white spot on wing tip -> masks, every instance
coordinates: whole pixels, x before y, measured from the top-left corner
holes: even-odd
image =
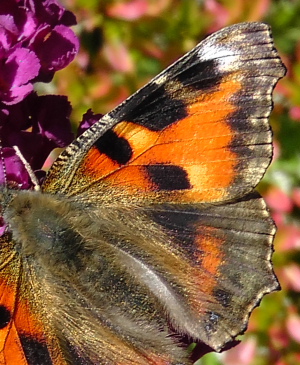
[[[200,48],[198,54],[200,61],[203,61],[216,60],[220,66],[227,67],[228,67],[233,64],[234,61],[236,61],[237,57],[233,50],[230,49],[225,47],[213,45],[211,44],[212,45],[208,45],[204,48]]]

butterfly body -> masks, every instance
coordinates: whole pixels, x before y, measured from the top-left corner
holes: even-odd
[[[183,263],[179,251],[172,247],[170,240],[146,215],[127,204],[121,209],[96,206],[63,196],[31,191],[9,191],[3,192],[9,196],[4,209],[4,220],[10,223],[9,228],[16,253],[14,260],[19,261],[24,270],[29,269],[35,280],[26,279],[34,286],[27,288],[27,297],[30,293],[29,307],[43,297],[43,305],[36,316],[41,323],[60,330],[67,338],[72,337],[72,327],[75,321],[84,333],[84,320],[87,320],[89,335],[93,339],[90,346],[96,346],[98,352],[101,347],[107,351],[107,338],[117,334],[120,338],[129,339],[142,349],[147,343],[147,353],[150,350],[163,352],[167,348],[174,353],[178,352],[177,359],[184,356],[177,349],[172,338],[166,313],[168,311],[174,326],[195,338],[201,332],[202,328],[183,300],[187,295],[184,283],[190,273],[189,265]],[[141,223],[140,228],[134,230],[137,219]],[[97,319],[102,325],[90,325]],[[68,318],[69,312],[76,316],[72,320]],[[114,357],[125,356],[114,351]],[[72,322],[69,329],[64,323]],[[128,350],[125,342],[123,351]],[[182,283],[177,280],[180,274]],[[103,337],[105,341],[96,342]],[[73,304],[69,309],[67,303]],[[64,327],[60,328],[62,322]]]
[[[284,73],[284,68],[273,46],[268,26],[258,23],[244,23],[223,30],[208,38],[130,98],[94,125],[68,147],[53,165],[39,191],[20,191],[2,188],[1,203],[8,232],[0,240],[0,281],[2,293],[0,304],[4,318],[0,332],[0,364],[12,365],[7,359],[12,348],[23,357],[19,364],[84,365],[96,364],[119,365],[191,364],[191,360],[181,342],[182,337],[203,342],[218,351],[245,329],[249,314],[265,294],[279,288],[271,264],[272,244],[275,228],[262,198],[254,190],[270,162],[272,154],[272,135],[267,119],[272,107],[271,93],[276,82]]]

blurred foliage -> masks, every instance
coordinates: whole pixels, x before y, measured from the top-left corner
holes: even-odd
[[[225,26],[242,21],[264,21],[272,25],[275,43],[288,69],[288,74],[278,85],[274,94],[275,107],[271,119],[274,135],[275,153],[274,160],[260,188],[272,210],[278,229],[275,245],[275,269],[282,287],[281,292],[271,294],[264,298],[260,307],[254,310],[247,332],[240,345],[222,354],[207,354],[198,363],[204,365],[293,365],[300,364],[300,151],[300,0],[174,0],[133,0],[129,1],[89,0],[63,0],[64,5],[77,15],[78,25],[74,28],[81,40],[81,50],[75,61],[66,69],[57,73],[54,82],[45,88],[45,92],[54,92],[68,96],[73,106],[73,123],[78,123],[86,110],[92,108],[95,113],[106,113],[139,88],[172,62],[188,51],[208,34]]]

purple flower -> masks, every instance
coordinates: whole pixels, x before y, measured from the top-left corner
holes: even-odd
[[[25,166],[21,160],[17,155],[15,150],[13,148],[5,147],[0,150],[1,161],[0,166],[0,184],[11,187],[22,189],[28,189],[32,186],[32,182],[30,178],[29,174]],[[7,226],[5,221],[0,216],[0,237],[4,234]]]
[[[13,181],[13,186],[25,189],[29,189],[32,184],[27,170],[23,163],[17,155],[15,150],[12,148],[6,147],[1,149],[1,158],[5,161],[5,165],[0,164],[0,181],[1,185],[7,184],[11,185]]]
[[[69,118],[71,111],[71,107],[66,97],[53,95],[38,96],[33,92],[21,102],[17,104],[9,106],[0,110],[0,138],[2,147],[9,147],[18,146],[22,154],[33,170],[37,170],[41,169],[46,159],[52,150],[57,147],[66,147],[73,139]],[[4,158],[6,169],[12,171],[10,177],[10,181],[17,181],[20,179],[14,174],[10,160]],[[27,188],[27,183],[25,178],[22,188]],[[0,180],[2,185],[4,180]]]
[[[103,116],[103,114],[94,114],[94,113],[90,108],[83,116],[82,120],[79,125],[77,132],[77,137],[81,135],[83,133],[95,123],[100,120]]]
[[[20,101],[33,90],[33,85],[28,82],[38,75],[40,68],[39,60],[35,54],[27,49],[23,48],[17,48],[9,54],[7,58],[1,59],[0,76],[0,100],[8,105],[16,103]]]
[[[47,82],[52,79],[54,72],[63,68],[72,61],[78,51],[79,43],[77,38],[69,26],[76,24],[75,16],[71,12],[67,11],[55,0],[1,0],[0,5],[0,101],[8,105],[17,103],[25,98],[33,89],[32,81],[42,81]]]
[[[73,59],[78,51],[79,45],[78,39],[69,27],[77,22],[72,12],[67,11],[55,0],[0,0],[0,157],[0,184],[21,189],[29,189],[33,187],[33,182],[28,170],[33,171],[40,182],[44,175],[41,169],[50,153],[55,147],[66,147],[73,139],[70,121],[71,106],[66,97],[53,95],[39,96],[33,92],[33,83],[37,81],[50,81],[54,73],[68,65]],[[0,220],[0,236],[5,230],[5,222]]]

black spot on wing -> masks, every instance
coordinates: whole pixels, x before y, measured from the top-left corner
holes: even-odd
[[[225,308],[228,308],[230,305],[232,298],[232,294],[224,290],[217,288],[215,288],[213,294],[214,298],[218,300],[217,301]]]
[[[156,223],[160,225],[166,234],[170,237],[172,237],[173,243],[181,251],[192,260],[194,261],[194,256],[196,248],[195,243],[195,239],[197,238],[197,234],[196,230],[199,223],[199,216],[197,213],[197,211],[192,208],[188,207],[185,209],[168,206],[163,207],[159,206],[151,211],[151,217]]]
[[[199,218],[197,214],[192,211],[179,210],[175,210],[171,208],[165,208],[165,210],[161,210],[158,206],[158,209],[153,211],[152,215],[155,221],[169,230],[178,232],[183,230],[185,235],[188,228],[189,230],[198,222]],[[186,208],[189,209],[189,207]]]
[[[101,153],[103,153],[113,160],[121,165],[128,163],[132,156],[133,152],[129,143],[125,138],[118,136],[113,130],[109,130],[95,142],[95,145]]]
[[[6,327],[9,323],[11,319],[11,314],[10,312],[5,306],[1,305],[0,308],[0,329],[2,329]]]
[[[134,122],[147,128],[153,131],[159,131],[176,122],[186,117],[187,113],[184,101],[175,98],[170,95],[163,85],[161,86],[151,83],[139,92],[139,97],[137,101],[139,101],[136,106],[132,106],[134,99],[132,102],[128,102],[128,105],[124,105],[128,111],[124,114],[123,120]]]
[[[207,93],[214,92],[222,81],[222,73],[218,70],[218,60],[200,61],[197,52],[189,57],[185,63],[178,64],[175,69],[167,71],[164,75],[165,79],[160,85],[153,82],[148,84],[124,104],[116,108],[112,115],[115,119],[127,121],[139,124],[153,131],[160,131],[172,124],[187,117],[188,113],[186,108],[197,95],[197,91]]]
[[[34,338],[25,335],[21,335],[20,338],[24,353],[27,360],[30,365],[53,365],[48,349],[45,343],[41,342]]]
[[[167,191],[190,189],[191,187],[187,173],[182,167],[174,165],[155,164],[153,165],[144,166],[148,175],[154,184],[157,188],[157,190],[169,190]]]
[[[180,82],[184,86],[192,87],[194,90],[201,91],[209,92],[211,89],[212,93],[215,89],[221,82],[223,77],[222,73],[218,69],[218,60],[210,60],[199,62],[199,56],[196,54],[194,54],[189,61],[190,65],[184,69],[177,75],[176,80]]]

